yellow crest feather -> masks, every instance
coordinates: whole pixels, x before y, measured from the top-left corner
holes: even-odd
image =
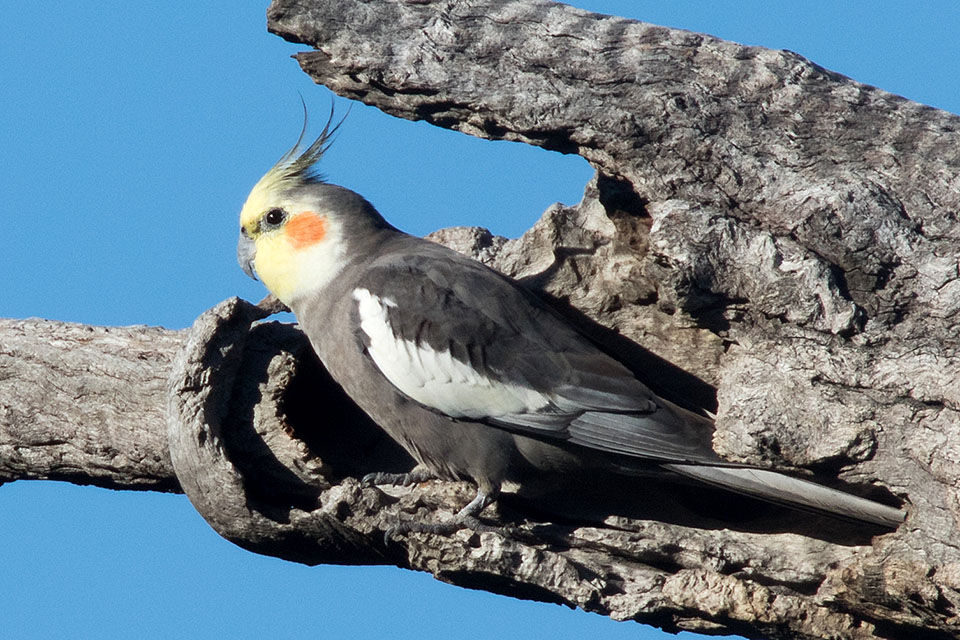
[[[307,184],[325,182],[317,167],[324,154],[332,144],[336,132],[349,114],[349,110],[339,122],[333,125],[334,107],[332,102],[327,122],[319,136],[303,150],[302,145],[308,126],[308,116],[307,109],[301,98],[304,111],[304,123],[297,141],[260,179],[253,187],[241,212],[241,224],[254,227],[258,218],[265,210],[262,204],[270,201],[277,194],[290,189]]]
[[[297,141],[258,182],[254,189],[263,188],[271,190],[279,190],[313,182],[324,182],[323,178],[317,169],[318,163],[332,144],[335,134],[346,118],[346,114],[336,125],[332,125],[334,114],[334,107],[332,103],[327,121],[319,136],[305,149],[301,151],[301,146],[308,127],[308,114],[304,103],[304,123]]]

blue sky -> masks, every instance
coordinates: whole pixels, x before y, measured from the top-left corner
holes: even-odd
[[[235,264],[236,215],[251,185],[292,143],[300,129],[299,91],[318,121],[328,108],[331,94],[308,79],[289,56],[300,48],[265,32],[265,2],[66,2],[54,12],[48,5],[0,0],[6,26],[0,45],[0,161],[2,172],[0,317],[40,317],[107,325],[146,324],[185,328],[200,312],[232,294],[258,300],[264,293]],[[6,638],[169,637],[213,638],[306,637],[484,639],[518,636],[528,638],[668,638],[651,628],[550,605],[522,602],[440,584],[427,575],[387,568],[307,567],[250,554],[216,537],[182,496],[117,492],[54,483],[20,482],[0,487],[0,622]],[[476,223],[508,236],[520,235],[553,201],[576,202],[592,172],[584,160],[511,143],[489,142],[390,117],[356,104],[323,168],[329,179],[366,195],[394,224],[419,235],[444,226]],[[791,49],[828,68],[921,102],[960,114],[960,13],[953,2],[711,2],[579,0],[575,6],[708,33],[748,44]]]

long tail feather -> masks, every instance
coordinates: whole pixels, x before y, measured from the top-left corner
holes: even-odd
[[[790,507],[813,511],[896,529],[904,520],[906,515],[902,510],[800,479],[768,470],[733,467],[718,467],[706,465],[662,464],[664,468],[711,485]]]

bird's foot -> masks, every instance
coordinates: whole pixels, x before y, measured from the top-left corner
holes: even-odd
[[[437,523],[424,523],[408,521],[401,522],[388,528],[384,533],[384,542],[387,546],[393,538],[412,533],[426,533],[436,535],[448,536],[466,528],[477,533],[494,532],[501,532],[500,528],[483,524],[477,517],[455,517],[445,522]]]
[[[412,533],[425,533],[449,536],[463,529],[468,529],[477,533],[492,532],[500,532],[500,528],[483,524],[477,516],[484,508],[495,500],[495,496],[478,490],[477,496],[454,516],[445,522],[435,523],[424,523],[409,521],[399,523],[388,528],[384,533],[384,541],[387,546],[391,539],[397,536]]]
[[[361,486],[368,487],[384,485],[405,486],[410,486],[422,482],[436,478],[436,475],[425,469],[415,469],[407,473],[396,473],[376,472],[365,475],[361,480]]]

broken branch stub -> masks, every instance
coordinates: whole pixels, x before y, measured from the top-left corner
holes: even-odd
[[[362,530],[347,528],[337,514],[337,503],[321,497],[364,459],[361,451],[368,451],[372,460],[388,466],[391,453],[401,465],[404,457],[348,399],[337,396],[337,388],[323,379],[325,373],[314,358],[304,335],[292,326],[278,323],[252,324],[265,315],[261,309],[234,297],[205,312],[195,321],[185,345],[175,360],[169,384],[168,433],[171,456],[179,483],[197,510],[220,535],[247,549],[308,564],[384,562]],[[315,407],[328,410],[309,417],[310,431],[304,439],[298,438],[290,416],[302,415],[304,410],[287,402],[290,397],[316,402]],[[335,441],[323,442],[324,429],[347,426]],[[376,503],[376,495],[371,490],[365,498],[354,497],[359,504],[366,498]],[[340,488],[361,493],[355,482]]]

